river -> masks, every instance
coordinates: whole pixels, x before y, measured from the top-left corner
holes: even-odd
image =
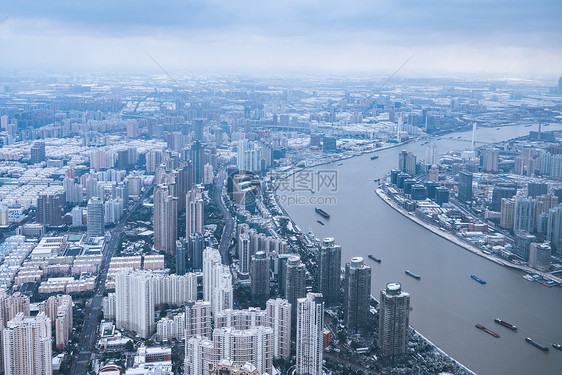
[[[562,287],[550,288],[522,279],[523,272],[506,268],[474,254],[434,234],[393,210],[374,193],[375,183],[373,179],[382,177],[398,164],[398,153],[405,149],[424,159],[426,146],[420,141],[399,147],[378,151],[378,160],[370,160],[370,154],[327,165],[317,167],[318,170],[337,170],[338,187],[336,192],[317,192],[314,196],[334,196],[338,203],[321,206],[332,215],[322,226],[317,222],[321,217],[315,213],[313,205],[284,205],[287,212],[303,231],[311,229],[318,238],[333,236],[342,247],[342,265],[354,256],[362,256],[372,268],[372,294],[378,298],[381,289],[389,282],[398,281],[411,296],[410,324],[439,347],[476,373],[485,375],[562,374],[562,352],[551,347],[552,342],[562,343]],[[475,139],[490,142],[503,140],[527,134],[533,128],[520,126],[497,129],[493,128],[479,128]],[[446,135],[430,141],[436,143],[439,153],[470,148],[471,131]],[[543,352],[524,341],[525,337],[530,337],[551,348],[549,353]],[[496,316],[520,327],[516,333],[493,322]],[[475,328],[476,323],[483,324],[501,335],[499,340]],[[404,274],[406,268],[422,276],[419,281]],[[482,285],[469,278],[472,273],[487,281],[487,285]],[[379,265],[366,257],[371,253],[383,260]],[[310,192],[298,192],[305,197],[313,196]],[[559,129],[559,125],[551,125],[547,130]]]

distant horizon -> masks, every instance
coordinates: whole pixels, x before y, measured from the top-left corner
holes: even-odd
[[[382,80],[388,79],[394,72],[390,71],[354,71],[344,72],[330,71],[322,72],[306,70],[245,70],[232,70],[228,71],[220,69],[213,70],[207,69],[191,69],[171,68],[164,66],[166,70],[173,78],[181,80],[195,80],[211,78],[239,79],[258,80],[262,79],[269,80],[292,80],[335,79],[349,81],[367,80],[377,83]],[[64,78],[85,78],[89,76],[103,78],[135,77],[146,79],[171,79],[154,64],[153,68],[148,67],[136,69],[51,69],[47,70],[31,69],[10,69],[0,68],[0,80],[4,78],[15,79],[59,77]],[[509,83],[537,83],[556,86],[562,74],[528,74],[519,76],[497,73],[486,73],[482,74],[463,72],[445,74],[438,73],[401,74],[398,72],[387,85],[398,84],[404,81],[413,80],[448,80],[462,82],[491,82],[495,81]]]

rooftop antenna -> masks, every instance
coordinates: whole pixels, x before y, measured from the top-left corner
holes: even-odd
[[[397,125],[397,131],[396,135],[397,139],[396,138],[397,142],[400,142],[400,132],[402,128],[403,124],[403,119],[402,114],[399,114]]]
[[[472,149],[473,153],[475,149],[475,142],[476,126],[477,126],[476,122],[473,123],[472,138]]]

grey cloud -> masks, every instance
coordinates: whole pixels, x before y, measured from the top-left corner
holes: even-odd
[[[306,1],[285,0],[239,1],[226,0],[196,1],[136,1],[128,0],[112,1],[108,0],[92,1],[24,1],[9,1],[4,7],[4,14],[9,17],[51,20],[69,29],[85,32],[113,35],[144,35],[157,32],[164,32],[184,34],[215,31],[240,30],[268,36],[295,36],[342,32],[377,32],[406,37],[428,34],[447,34],[452,38],[480,36],[490,33],[554,33],[559,43],[562,30],[559,20],[562,9],[562,2],[558,0],[546,0],[534,2],[520,0],[462,1],[457,0],[439,1],[435,0],[419,1],[410,0],[376,1],[357,0],[353,1],[316,0]]]
[[[37,1],[22,0],[3,3],[0,21],[0,42],[5,50],[11,51],[0,63],[1,67],[26,66],[40,63],[44,66],[93,68],[100,66],[112,68],[131,65],[147,67],[145,52],[155,53],[168,65],[225,69],[291,68],[322,69],[342,71],[392,69],[415,51],[418,55],[408,68],[429,71],[443,70],[528,72],[532,70],[554,72],[562,70],[562,26],[559,20],[562,9],[562,0],[527,1],[484,0],[382,0],[238,0],[137,1],[125,0],[71,1],[67,0]]]

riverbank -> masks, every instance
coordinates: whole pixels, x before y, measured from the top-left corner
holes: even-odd
[[[311,164],[305,168],[312,168],[333,163],[358,157],[365,155],[371,154],[398,147],[407,145],[407,144],[421,140],[418,138],[413,138],[400,143],[395,143],[372,149],[363,151],[357,154],[347,156],[339,158],[335,160],[325,162],[321,162],[316,164]]]
[[[414,333],[418,335],[420,338],[424,340],[430,345],[439,353],[455,362],[456,364],[464,370],[473,375],[478,375],[473,371],[471,370],[449,355],[439,347],[420,333],[410,326],[414,331]]]
[[[329,161],[321,162],[314,164],[308,165],[304,168],[312,168],[337,162],[361,156],[375,153],[389,149],[404,146],[410,143],[413,143],[433,137],[434,138],[445,137],[446,135],[453,134],[468,133],[472,131],[472,127],[468,127],[465,129],[454,129],[430,134],[426,134],[408,139],[402,142],[389,144],[384,146],[365,150],[357,154],[346,156]],[[520,126],[516,124],[511,124],[509,125],[502,125],[501,128]],[[495,126],[481,126],[485,129],[489,129],[498,128]],[[486,145],[490,142],[476,141],[475,143]],[[468,139],[462,141],[472,142]],[[378,141],[371,141],[370,144],[377,142]],[[515,137],[516,139],[521,137]]]
[[[392,144],[368,150],[363,151],[357,154],[350,155],[327,161],[322,161],[315,164],[311,164],[304,167],[300,167],[299,169],[293,169],[293,167],[284,172],[288,172],[284,177],[286,179],[299,172],[307,169],[314,168],[324,165],[327,165],[354,158],[375,153],[394,148],[406,145],[413,142],[419,141],[421,139],[418,138],[414,139],[410,139],[406,141],[400,143]],[[284,173],[277,170],[276,173]]]
[[[562,279],[554,276],[537,270],[527,266],[516,265],[504,260],[485,253],[477,247],[464,241],[457,236],[449,232],[447,232],[436,226],[426,222],[399,206],[381,189],[379,188],[375,189],[375,191],[378,196],[393,209],[417,224],[445,239],[473,253],[489,260],[499,265],[535,274],[539,274],[544,277],[551,279],[559,283],[562,283]]]

